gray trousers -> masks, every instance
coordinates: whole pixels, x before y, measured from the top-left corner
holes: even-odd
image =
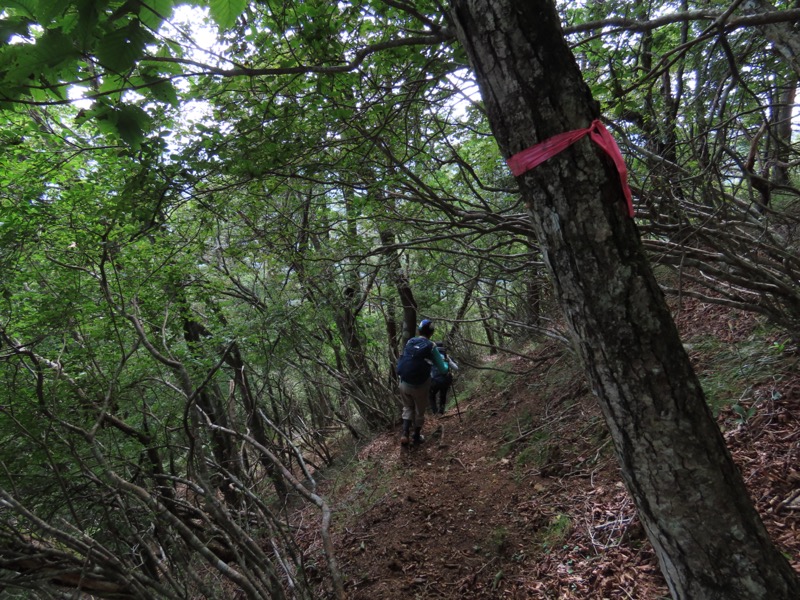
[[[422,427],[425,419],[425,413],[428,402],[428,398],[431,381],[429,378],[425,383],[419,386],[413,386],[407,383],[401,381],[399,387],[403,403],[402,418],[412,421],[415,427]]]

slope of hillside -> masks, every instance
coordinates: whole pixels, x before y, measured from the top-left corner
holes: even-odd
[[[669,597],[666,586],[621,479],[604,422],[574,357],[563,347],[548,342],[520,357],[497,359],[469,373],[454,385],[458,400],[443,417],[429,417],[425,429],[429,439],[417,449],[400,449],[397,430],[379,435],[323,475],[319,487],[334,509],[333,538],[351,599],[456,598],[653,599]],[[797,372],[797,353],[763,331],[756,318],[691,300],[675,316],[730,447],[771,534],[798,571],[800,567],[800,377]],[[297,525],[310,562],[319,559],[321,543],[316,520],[308,518]]]

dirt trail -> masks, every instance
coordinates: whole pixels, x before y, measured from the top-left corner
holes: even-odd
[[[506,388],[486,383],[466,398],[459,386],[460,416],[454,406],[443,417],[428,417],[425,427],[426,443],[411,450],[400,448],[398,430],[381,434],[319,484],[334,509],[334,541],[349,596],[355,600],[426,598],[558,599],[615,598],[646,600],[668,597],[667,589],[620,478],[608,435],[595,401],[570,355],[555,345],[544,345],[527,361],[517,358],[505,361],[502,368],[529,374],[517,377]],[[732,452],[742,470],[774,539],[800,569],[800,426],[800,379],[790,363],[751,422],[730,426],[737,415],[728,410],[719,416]],[[310,556],[319,547],[314,525],[306,520],[305,539]],[[725,335],[744,336],[753,328],[751,323],[738,333],[726,324]]]

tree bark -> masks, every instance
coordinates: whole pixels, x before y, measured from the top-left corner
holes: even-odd
[[[786,560],[771,542],[711,414],[663,296],[648,265],[633,220],[628,217],[617,172],[601,150],[587,137],[517,179],[528,207],[558,298],[613,437],[622,473],[675,599],[776,600],[800,597],[800,582]],[[600,113],[563,37],[556,9],[549,0],[450,0],[450,16],[474,67],[495,137],[505,157],[559,133],[588,127]]]
[[[387,260],[387,265],[389,269],[390,278],[396,287],[402,309],[402,336],[399,347],[395,352],[398,357],[407,341],[416,335],[417,304],[407,277],[402,268],[399,255],[391,248],[395,243],[395,234],[387,229],[380,229],[379,234],[382,245],[386,248]]]
[[[773,51],[782,57],[790,68],[800,75],[800,39],[797,35],[793,21],[770,23],[762,25],[759,29],[772,47]],[[741,4],[741,12],[750,15],[754,15],[777,11],[776,7],[770,2],[763,0],[744,0]]]

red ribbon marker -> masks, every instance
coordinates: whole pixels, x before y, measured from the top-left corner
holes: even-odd
[[[613,161],[619,174],[621,186],[627,203],[629,217],[634,217],[631,192],[627,180],[627,169],[620,150],[615,140],[600,121],[596,118],[588,128],[558,134],[516,154],[506,160],[514,176],[519,176],[559,153],[583,137],[588,134],[594,142],[600,146]]]

